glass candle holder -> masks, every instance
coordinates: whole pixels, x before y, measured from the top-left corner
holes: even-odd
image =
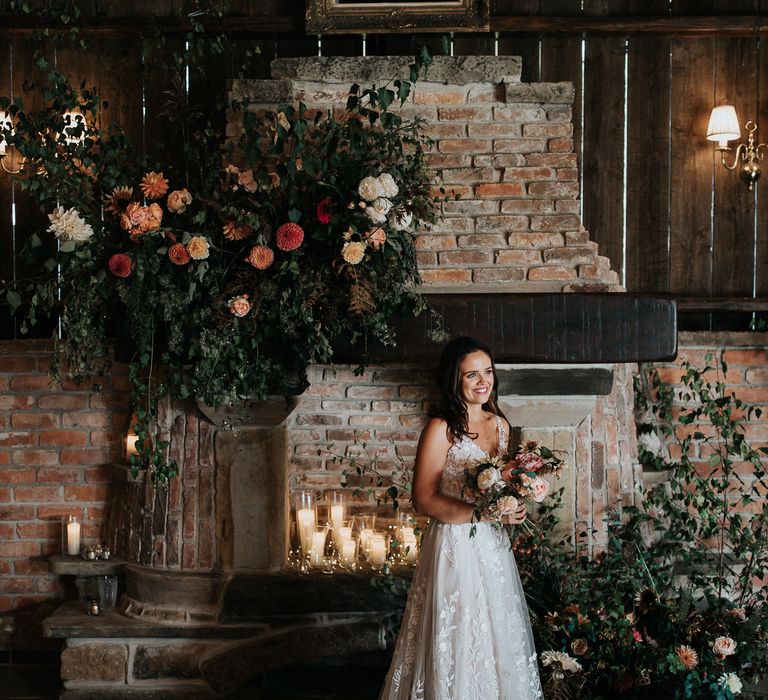
[[[309,556],[311,545],[311,538],[317,527],[317,507],[316,492],[309,490],[303,490],[296,493],[295,498],[295,515],[296,529],[299,541],[299,545],[303,556]]]
[[[318,568],[322,568],[324,564],[324,560],[326,556],[326,546],[328,531],[328,527],[320,527],[310,533],[310,541],[308,554],[310,567]]]
[[[342,525],[347,519],[347,502],[346,495],[343,491],[337,490],[327,492],[326,497],[329,508],[329,521],[334,529],[342,527]]]

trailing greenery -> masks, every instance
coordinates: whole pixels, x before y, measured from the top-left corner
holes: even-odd
[[[63,371],[78,380],[101,375],[109,366],[108,340],[114,334],[129,358],[140,441],[135,467],[150,467],[153,478],[165,478],[175,472],[156,436],[157,401],[160,397],[195,398],[208,404],[235,403],[248,396],[303,391],[307,364],[330,362],[335,345],[363,343],[370,338],[393,344],[392,319],[399,314],[423,312],[413,241],[414,227],[434,220],[434,207],[424,155],[428,142],[418,120],[406,121],[388,108],[407,99],[412,83],[432,59],[423,51],[412,65],[410,79],[364,89],[353,84],[345,110],[339,113],[310,110],[303,104],[283,104],[273,111],[253,110],[245,100],[229,105],[242,119],[242,131],[229,140],[186,103],[169,101],[166,127],[182,134],[183,152],[177,164],[139,157],[120,128],[100,125],[100,98],[94,89],[74,89],[60,73],[50,72],[42,109],[26,110],[21,101],[0,97],[0,108],[9,114],[0,135],[24,166],[16,180],[50,220],[30,240],[24,252],[29,269],[38,271],[28,279],[0,281],[5,302],[24,313],[27,328],[43,314],[60,313],[63,340],[57,344],[54,374]]]
[[[682,385],[667,385],[652,366],[643,366],[636,382],[640,436],[655,430],[678,447],[681,455],[676,462],[660,459],[661,450],[642,449],[644,463],[668,469],[668,480],[646,491],[641,505],[610,514],[606,545],[592,558],[564,543],[531,542],[517,550],[526,590],[533,594],[531,603],[538,649],[564,653],[582,668],[565,671],[555,663],[542,669],[550,698],[712,698],[729,700],[739,694],[743,685],[768,673],[768,621],[764,578],[768,561],[768,540],[765,533],[765,447],[755,451],[745,439],[743,421],[759,413],[725,390],[725,364],[708,355],[706,367],[698,368],[687,362],[682,365]]]

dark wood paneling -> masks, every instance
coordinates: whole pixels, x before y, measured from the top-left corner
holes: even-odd
[[[677,349],[676,306],[672,300],[628,294],[471,294],[426,294],[430,304],[440,314],[451,337],[469,335],[493,347],[497,362],[605,363],[673,359]],[[433,339],[433,317],[429,314],[399,318],[395,325],[397,347],[385,346],[370,338],[367,345],[368,359],[371,363],[435,359],[444,343]],[[358,361],[363,355],[361,342],[359,347],[338,347],[333,355],[336,362]]]
[[[670,180],[669,171],[670,106],[669,101],[670,74],[669,69],[669,39],[662,37],[632,37],[629,42],[628,70],[627,207],[627,270],[626,285],[629,290],[662,292],[669,291],[669,267],[668,244],[670,216],[669,195]]]
[[[757,206],[755,239],[757,249],[754,275],[756,279],[757,296],[762,297],[768,296],[768,167],[763,175],[766,179],[757,184],[756,206]],[[758,133],[763,141],[768,141],[768,74],[768,47],[765,42],[760,42],[758,59],[760,80],[756,86],[756,91],[759,105],[758,118],[761,129]],[[768,0],[763,0],[764,5],[768,5]]]
[[[600,254],[611,259],[611,267],[621,275],[623,271],[624,193],[625,53],[625,39],[616,37],[600,39],[591,37],[586,40],[584,102],[584,132],[582,161],[584,182],[582,196],[584,226],[590,231],[590,237],[599,244]]]
[[[675,40],[671,43],[672,75],[671,97],[672,101],[671,118],[672,125],[671,204],[670,292],[691,296],[711,294],[712,264],[711,255],[712,233],[710,220],[713,164],[711,144],[705,140],[706,128],[714,94],[713,85],[715,55],[713,39]]]
[[[98,72],[98,89],[103,102],[100,116],[101,128],[108,131],[114,124],[119,124],[134,144],[139,148],[142,142],[142,87],[140,77],[142,73],[141,56],[141,43],[131,40],[114,40],[98,39],[94,46],[99,57]],[[126,80],[126,76],[133,76],[132,80]]]
[[[733,274],[738,270],[749,271],[753,270],[755,225],[754,216],[755,192],[750,192],[739,176],[739,167],[734,171],[729,171],[717,164],[720,155],[716,155],[714,173],[714,212],[712,268],[712,294],[716,296],[746,296],[752,294],[752,280],[750,274]],[[742,139],[746,141],[747,135],[743,125],[757,114],[758,104],[754,88],[758,83],[757,39],[716,40],[715,91],[713,104],[734,104],[742,124]],[[739,76],[738,80],[733,80],[731,76]]]
[[[538,36],[529,34],[501,34],[499,38],[499,55],[506,56],[520,56],[522,61],[521,82],[538,82],[540,78],[540,40]]]

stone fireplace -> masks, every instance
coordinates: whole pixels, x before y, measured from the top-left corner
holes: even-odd
[[[383,624],[394,602],[360,592],[368,584],[357,575],[315,576],[309,596],[297,577],[278,574],[287,560],[291,493],[297,489],[339,489],[343,466],[336,457],[366,449],[385,466],[412,459],[432,390],[435,346],[413,328],[403,327],[404,348],[378,352],[362,374],[350,363],[309,368],[310,387],[289,404],[282,400],[250,404],[243,416],[196,406],[165,406],[164,424],[181,474],[165,488],[132,479],[122,470],[107,530],[115,552],[127,561],[125,595],[109,636],[90,627],[74,636],[71,619],[50,623],[49,633],[70,640],[62,658],[67,687],[140,688],[151,672],[174,687],[225,689],[274,666],[269,644],[298,649],[280,662],[288,664],[309,647],[337,653],[381,648]],[[563,531],[589,550],[603,542],[606,510],[634,503],[640,481],[632,413],[631,361],[672,357],[677,345],[673,303],[634,299],[621,293],[618,278],[580,223],[578,173],[572,138],[570,83],[521,83],[519,57],[438,57],[399,112],[424,118],[433,143],[429,157],[436,194],[442,186],[450,194],[435,225],[416,234],[419,265],[428,298],[445,300],[447,330],[486,339],[498,353],[501,403],[511,425],[565,453]],[[273,62],[271,80],[234,81],[231,96],[247,100],[251,110],[270,110],[284,102],[302,101],[313,109],[338,109],[345,104],[350,84],[377,85],[408,74],[408,58],[284,58]],[[124,657],[123,670],[104,678],[78,677],[76,662],[87,646]],[[146,642],[161,635],[186,648],[184,670],[179,670],[179,649],[164,659],[161,645]],[[227,126],[231,137],[243,126],[240,115],[232,113]],[[524,299],[512,322],[502,309],[515,309],[515,298]],[[352,476],[349,488],[363,485]]]

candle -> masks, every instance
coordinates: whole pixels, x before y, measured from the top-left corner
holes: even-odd
[[[67,523],[67,555],[78,555],[80,548],[80,532],[81,526],[73,517],[71,521]]]
[[[384,564],[386,557],[386,541],[383,535],[374,533],[369,536],[368,544],[369,548],[369,559],[371,564],[375,566]]]
[[[356,543],[352,538],[342,539],[340,559],[342,564],[347,565],[353,564],[355,560],[356,550]]]
[[[336,528],[341,528],[344,518],[344,506],[340,504],[338,505],[331,505],[331,521],[335,529]]]
[[[297,524],[302,552],[306,555],[309,551],[310,545],[310,534],[314,531],[316,522],[314,509],[306,508],[297,511]]]
[[[311,566],[321,567],[324,554],[326,535],[325,529],[317,531],[311,533],[311,543],[309,555]]]
[[[410,538],[404,538],[403,542],[401,545],[401,550],[403,554],[404,561],[408,563],[415,563],[417,560],[418,551],[416,538],[414,536]]]

